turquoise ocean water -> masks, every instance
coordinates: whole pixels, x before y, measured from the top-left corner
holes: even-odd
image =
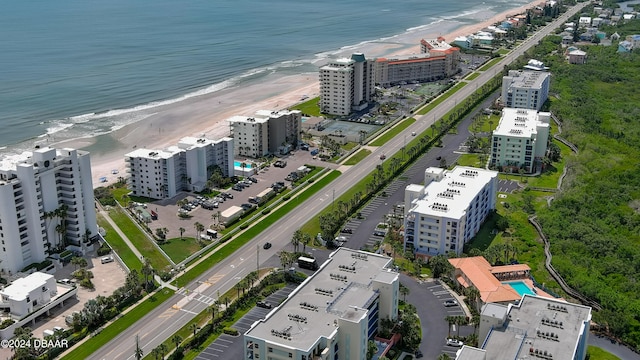
[[[0,92],[0,149],[17,150],[49,137],[59,140],[107,133],[144,117],[144,111],[247,82],[255,82],[268,75],[316,72],[318,63],[341,49],[368,42],[381,41],[395,35],[446,26],[451,28],[481,21],[496,13],[528,3],[524,0],[451,1],[435,0],[403,0],[395,2],[372,0],[327,0],[320,2],[293,0],[189,0],[185,1],[155,0],[32,0],[5,2],[0,16]]]

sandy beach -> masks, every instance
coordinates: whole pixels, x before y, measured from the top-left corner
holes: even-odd
[[[93,180],[94,187],[102,186],[116,181],[119,176],[126,176],[125,169],[124,155],[135,148],[162,149],[176,144],[179,139],[186,136],[203,136],[214,139],[229,136],[229,125],[225,120],[235,115],[252,115],[259,109],[274,110],[283,109],[299,102],[302,96],[316,97],[319,93],[318,73],[310,73],[269,78],[259,83],[229,88],[157,109],[151,116],[106,135],[54,144],[55,147],[68,147],[87,150],[91,152]],[[362,52],[368,58],[419,53],[419,40],[442,36],[449,42],[457,37],[474,33],[485,27],[501,21],[510,16],[521,14],[526,10],[542,3],[538,0],[518,8],[513,8],[475,24],[455,29],[439,29],[447,33],[436,33],[432,30],[422,32],[418,31],[392,37],[381,41],[362,44],[361,46],[347,48],[339,55],[348,56],[354,52]],[[107,183],[98,182],[101,177],[107,177]]]

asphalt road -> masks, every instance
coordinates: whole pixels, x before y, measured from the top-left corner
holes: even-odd
[[[338,180],[330,184],[299,206],[296,211],[290,213],[266,229],[255,239],[238,250],[234,255],[222,261],[210,269],[167,301],[122,332],[114,339],[92,354],[91,359],[134,359],[135,337],[139,335],[139,344],[145,354],[149,354],[152,350],[184,325],[196,315],[207,308],[218,296],[233,288],[233,285],[257,267],[257,244],[269,241],[274,245],[269,251],[259,250],[261,259],[267,260],[278,251],[288,245],[292,234],[302,224],[326,207],[331,205],[332,199],[343,194],[354,184],[372,171],[379,162],[379,155],[397,153],[404,145],[406,136],[410,136],[411,132],[421,133],[427,130],[435,120],[444,116],[449,110],[498,73],[501,69],[565,21],[586,3],[580,3],[556,20],[553,25],[545,27],[522,44],[490,70],[483,73],[426,115],[416,117],[417,121],[400,134],[382,146],[374,150],[372,154],[357,164],[345,170]]]

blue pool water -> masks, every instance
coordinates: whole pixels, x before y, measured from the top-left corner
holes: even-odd
[[[243,167],[241,166],[241,162],[239,161],[234,161],[234,167],[239,168]],[[245,169],[251,169],[251,164],[246,162],[245,163]]]
[[[526,294],[533,295],[537,295],[522,281],[518,281],[514,282],[510,282],[504,283],[502,284],[506,284],[510,286],[517,292],[522,296]]]

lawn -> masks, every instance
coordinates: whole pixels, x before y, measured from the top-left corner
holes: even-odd
[[[502,60],[502,58],[500,57],[498,57],[491,60],[484,65],[478,70],[481,71],[485,71],[489,69]]]
[[[562,173],[562,169],[566,166],[567,160],[574,157],[574,155],[568,147],[555,139],[551,141],[560,147],[561,151],[561,156],[560,161],[552,164],[547,168],[545,172],[538,176],[528,179],[528,186],[535,187],[556,189],[558,181]]]
[[[461,88],[467,84],[462,82],[457,84],[425,106],[417,111],[418,115],[422,115],[426,114],[438,105],[447,100],[454,93]]]
[[[109,213],[112,219],[124,234],[125,233],[131,242],[144,257],[149,260],[153,268],[159,271],[171,266],[169,261],[158,249],[151,241],[132,221],[121,208],[112,208]]]
[[[456,164],[462,166],[468,166],[475,167],[484,168],[483,164],[480,163],[480,161],[479,154],[461,154],[456,161]]]
[[[340,147],[344,150],[349,151],[356,147],[359,144],[356,142],[348,142],[346,143],[341,145]]]
[[[474,72],[473,72],[465,78],[465,80],[469,80],[470,81],[478,77],[479,75],[480,77],[480,73]]]
[[[603,349],[595,346],[594,346],[589,345],[588,348],[587,353],[587,357],[591,360],[620,360],[620,358],[611,353],[610,353]]]
[[[170,239],[160,245],[160,246],[168,256],[172,259],[174,263],[179,263],[181,262],[194,253],[200,250],[201,248],[195,238],[190,237],[186,237],[182,238],[182,241],[179,237]]]
[[[365,158],[370,154],[371,154],[371,151],[367,149],[360,149],[360,150],[347,159],[347,161],[343,163],[345,164],[343,165],[354,165],[356,164]]]
[[[142,267],[142,263],[132,251],[120,236],[103,217],[102,215],[98,214],[97,219],[100,227],[106,230],[105,240],[118,255],[129,269],[135,269],[139,271]]]
[[[390,129],[386,131],[380,136],[375,140],[368,145],[375,146],[383,146],[386,142],[390,140],[403,131],[417,120],[414,118],[407,118],[394,126]]]
[[[90,338],[82,344],[62,358],[67,360],[78,359],[86,359],[96,350],[103,346],[124,330],[128,328],[148,313],[168,299],[173,295],[174,291],[164,288],[162,290],[136,306],[130,311],[123,315],[105,328],[98,334]]]
[[[189,271],[176,280],[177,286],[181,287],[192,281],[198,276],[211,267],[223,259],[231,255],[239,248],[251,240],[266,228],[274,223],[291,211],[292,211],[302,202],[306,200],[340,176],[340,172],[334,170],[322,178],[314,182],[311,186],[301,193],[290,199],[279,208],[260,220],[260,226],[254,226],[249,228],[243,233],[232,240],[224,243],[224,246],[220,247],[213,253],[207,254],[206,259],[196,265]]]
[[[318,104],[320,100],[320,97],[316,97],[294,106],[289,109],[294,110],[300,110],[303,115],[310,116],[321,116],[320,108],[319,108]]]
[[[504,55],[508,54],[511,50],[502,48],[498,50],[498,54],[503,55]]]

